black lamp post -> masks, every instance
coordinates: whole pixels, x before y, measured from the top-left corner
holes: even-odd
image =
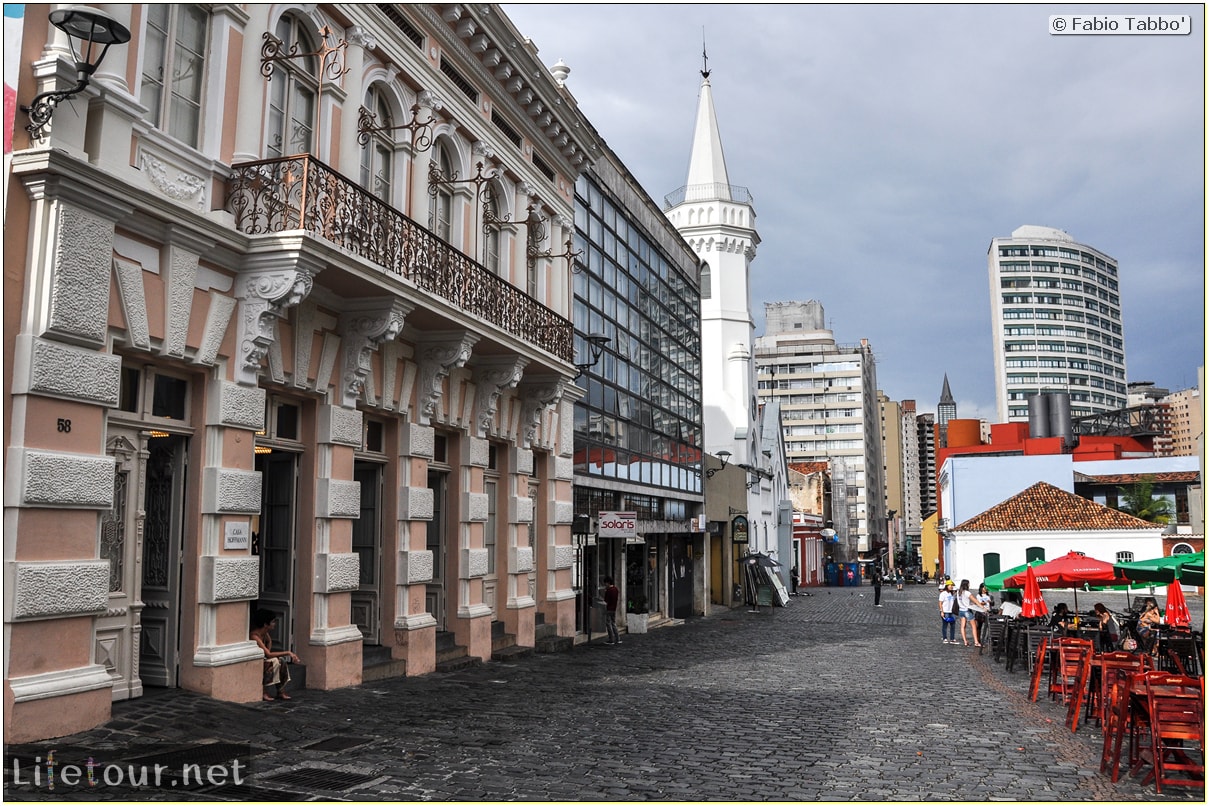
[[[588,343],[589,355],[590,360],[585,363],[576,363],[577,374],[574,379],[577,380],[583,375],[585,371],[597,365],[603,353],[604,348],[611,340],[609,336],[599,333],[595,333],[584,336]]]
[[[721,450],[716,455],[721,461],[720,467],[707,469],[705,472],[707,478],[712,478],[716,473],[725,468],[732,454],[726,450]]]
[[[40,139],[56,108],[60,102],[81,92],[88,86],[92,75],[100,65],[110,45],[127,43],[131,38],[130,31],[110,16],[96,9],[84,7],[69,7],[52,10],[49,15],[49,22],[67,34],[74,55],[78,49],[77,65],[78,83],[71,89],[44,92],[35,97],[29,106],[20,107],[29,116],[30,122],[26,127],[33,138]],[[98,53],[94,46],[101,46]]]

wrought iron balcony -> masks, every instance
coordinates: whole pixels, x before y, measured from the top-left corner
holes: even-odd
[[[301,230],[342,248],[373,263],[384,272],[405,278],[422,290],[450,302],[463,311],[570,362],[574,356],[574,324],[482,266],[422,226],[308,154],[234,165],[228,185],[228,207],[235,215],[236,227],[247,236]]]

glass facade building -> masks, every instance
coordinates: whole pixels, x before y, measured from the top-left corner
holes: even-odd
[[[584,174],[576,183],[575,244],[582,270],[574,275],[573,319],[577,330],[576,356],[590,355],[585,334],[604,334],[610,340],[597,364],[587,369],[579,384],[588,392],[575,409],[575,473],[698,495],[702,493],[702,392],[700,376],[700,305],[696,280],[664,252],[590,176]],[[655,518],[682,518],[686,516],[665,511]]]

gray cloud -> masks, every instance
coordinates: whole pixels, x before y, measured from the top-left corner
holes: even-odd
[[[933,410],[946,371],[963,416],[985,416],[994,406],[986,251],[991,240],[1027,223],[1057,227],[1119,260],[1128,376],[1177,389],[1192,385],[1204,357],[1205,44],[1203,6],[1077,6],[1078,13],[1180,13],[1194,17],[1191,36],[1050,36],[1048,15],[1072,11],[1067,6],[537,5],[506,5],[504,10],[550,65],[561,57],[573,68],[567,85],[595,126],[657,202],[684,183],[700,80],[702,27],[707,40],[713,89],[731,182],[752,190],[762,243],[753,266],[752,305],[761,330],[764,301],[819,298],[840,343],[869,338],[878,356],[879,385],[894,399],[917,399],[921,411]]]

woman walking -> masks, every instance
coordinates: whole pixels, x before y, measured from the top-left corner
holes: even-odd
[[[981,647],[980,637],[977,632],[977,627],[974,616],[974,611],[970,604],[973,596],[968,579],[962,579],[957,595],[958,603],[958,612],[960,619],[960,627],[963,645],[969,646],[969,642],[966,637],[966,629],[968,624],[975,646]]]
[[[942,643],[949,644],[955,644],[956,611],[957,603],[957,597],[954,591],[953,583],[949,581],[940,594],[938,603],[942,626]]]

